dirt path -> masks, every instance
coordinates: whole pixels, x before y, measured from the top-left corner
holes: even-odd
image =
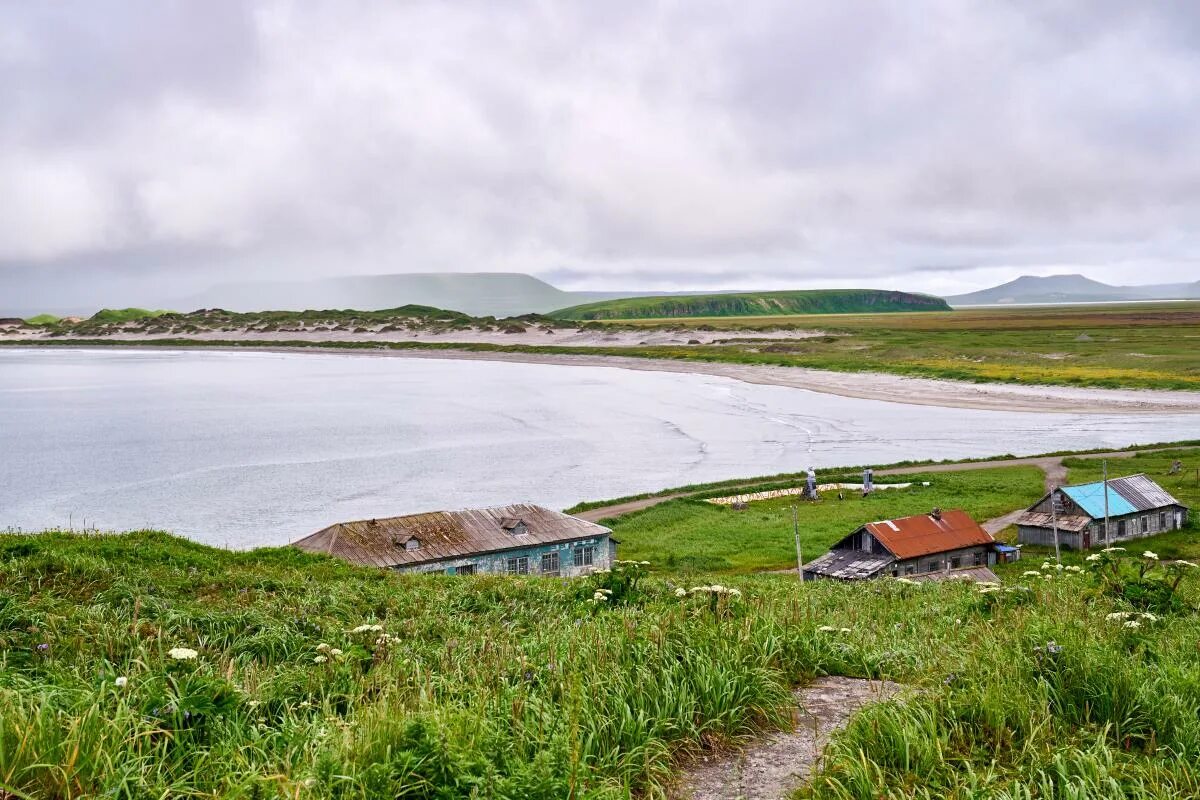
[[[991,469],[1020,466],[1034,466],[1042,470],[1045,476],[1046,492],[1066,482],[1068,470],[1063,461],[1066,456],[1036,456],[1035,457],[996,459],[988,461],[922,465],[876,470],[875,476],[891,476],[951,472],[975,469]],[[594,522],[617,517],[649,508],[667,501],[692,496],[697,493],[678,492],[608,505],[576,514],[579,518]],[[1077,455],[1073,457],[1093,459],[1106,458],[1112,459],[1133,457],[1139,453],[1150,453],[1172,448],[1155,448],[1138,451],[1119,451]],[[760,479],[727,487],[730,493],[736,493],[738,489],[753,486],[764,482]],[[999,522],[1019,512],[1014,512],[984,524]],[[1007,526],[1008,522],[996,530]]]
[[[685,771],[669,796],[673,800],[782,800],[809,779],[831,735],[845,726],[854,712],[865,705],[892,697],[900,688],[898,684],[830,676],[794,692],[796,706],[793,710],[794,731],[769,734],[743,750],[702,761]]]

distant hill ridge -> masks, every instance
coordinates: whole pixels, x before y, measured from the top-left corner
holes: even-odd
[[[992,288],[945,298],[951,305],[1036,304],[1135,301],[1185,299],[1200,299],[1200,282],[1135,286],[1115,286],[1096,281],[1079,274],[1046,276],[1022,276],[1014,280]]]
[[[906,311],[947,311],[951,308],[943,299],[931,296],[897,291],[864,289],[845,289],[841,290],[805,290],[637,297],[603,301],[565,308],[549,313],[551,317],[567,320],[633,319],[691,317],[761,316],[808,314],[897,312]]]
[[[470,315],[504,317],[546,312],[581,302],[631,296],[637,292],[577,292],[565,291],[530,275],[521,273],[404,273],[400,274],[353,276],[299,281],[252,282],[218,285],[204,292],[173,302],[174,307],[191,308],[215,307],[244,312],[266,309],[303,309],[310,308],[383,309],[405,304],[454,309]]]

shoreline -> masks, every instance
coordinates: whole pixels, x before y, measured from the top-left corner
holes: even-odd
[[[903,376],[880,372],[840,372],[807,368],[661,359],[626,356],[462,350],[379,349],[373,350],[315,346],[293,347],[271,344],[238,346],[196,344],[177,347],[132,343],[61,345],[62,349],[166,351],[263,352],[285,354],[311,354],[469,361],[483,361],[610,368],[652,372],[664,372],[727,378],[751,384],[778,386],[849,398],[934,407],[1039,413],[1102,414],[1200,414],[1200,393],[1167,390],[1113,389],[994,383],[973,383]],[[21,347],[15,341],[8,346]]]

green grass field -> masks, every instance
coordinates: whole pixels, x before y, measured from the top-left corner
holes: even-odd
[[[663,568],[705,572],[740,572],[796,568],[791,507],[795,504],[805,558],[811,559],[826,552],[831,545],[864,523],[886,518],[926,513],[935,507],[963,509],[982,521],[1034,502],[1042,494],[1043,474],[1038,468],[1018,467],[887,478],[893,482],[913,482],[912,488],[880,490],[867,498],[849,491],[842,501],[829,491],[816,503],[790,498],[756,501],[745,512],[692,499],[675,500],[608,522],[620,542],[622,558],[649,560]]]
[[[571,307],[552,312],[548,316],[563,320],[649,319],[702,317],[700,318],[853,313],[949,311],[949,307],[943,300],[932,296],[892,291],[847,289],[843,290],[813,290],[654,296],[601,301]]]
[[[669,502],[616,522],[622,557],[653,562],[577,580],[397,575],[281,548],[231,553],[158,533],[0,535],[0,798],[599,798],[662,797],[681,761],[790,721],[782,710],[791,687],[823,674],[892,679],[910,687],[902,698],[867,708],[834,741],[804,798],[1151,798],[1200,796],[1200,660],[1200,569],[1168,565],[1166,559],[1194,555],[1199,527],[1138,541],[1130,550],[1154,549],[1160,558],[1097,564],[1068,553],[1068,569],[1042,568],[1037,552],[999,570],[1007,588],[993,590],[958,584],[796,582],[795,575],[745,574],[753,570],[793,566],[790,500],[762,500],[739,512],[692,500]],[[1030,502],[1041,493],[1041,471],[1020,467],[905,476],[919,486],[798,505],[807,558],[865,521],[958,506],[984,519]],[[1186,503],[1200,504],[1200,447],[1111,461],[1112,476],[1145,470]],[[1100,463],[1069,459],[1073,482],[1093,479]],[[740,597],[689,588],[718,581],[739,589]],[[596,588],[612,589],[611,600],[593,601]],[[1176,458],[1188,471],[1164,476]]]
[[[1200,745],[1197,580],[1186,575],[1168,609],[1133,630],[1106,615],[1142,613],[1120,590],[1139,581],[1135,562],[1115,585],[1091,572],[1016,577],[1007,592],[987,594],[967,585],[798,584],[793,575],[723,578],[742,592],[740,598],[675,593],[702,580],[651,574],[626,591],[609,575],[574,582],[485,576],[463,579],[392,575],[283,549],[233,554],[154,533],[123,536],[0,535],[0,790],[15,798],[186,797],[279,798],[660,798],[681,758],[788,721],[780,711],[789,688],[819,674],[896,679],[911,688],[903,698],[866,709],[835,741],[806,796],[821,798],[1148,798],[1198,796]],[[591,602],[600,580],[619,588],[610,602]]]
[[[1112,306],[969,310],[940,313],[851,315],[811,317],[657,320],[653,324],[730,330],[729,343],[703,347],[641,348],[647,356],[813,367],[841,371],[881,371],[907,375],[975,381],[1200,390],[1200,303],[1170,303]],[[783,324],[824,331],[827,337],[773,342],[735,341],[738,329],[767,329]],[[622,324],[652,324],[642,319]]]

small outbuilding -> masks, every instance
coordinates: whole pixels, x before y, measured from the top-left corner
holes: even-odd
[[[1144,474],[1136,474],[1099,482],[1059,487],[1028,508],[1017,520],[1019,543],[1054,546],[1054,528],[1056,522],[1060,547],[1083,550],[1110,543],[1180,529],[1187,523],[1188,508]],[[1108,519],[1108,536],[1105,532],[1106,512]]]
[[[493,508],[433,512],[386,518],[337,523],[295,542],[291,546],[310,552],[333,555],[357,565],[379,567],[405,572],[456,574],[492,573],[574,576],[612,567],[617,543],[608,528],[536,505],[520,504]]]
[[[996,563],[996,540],[964,511],[935,509],[928,514],[868,523],[842,539],[826,554],[804,566],[805,580],[821,578],[856,580],[886,576],[915,578],[950,577],[989,581],[997,578],[988,568]]]

